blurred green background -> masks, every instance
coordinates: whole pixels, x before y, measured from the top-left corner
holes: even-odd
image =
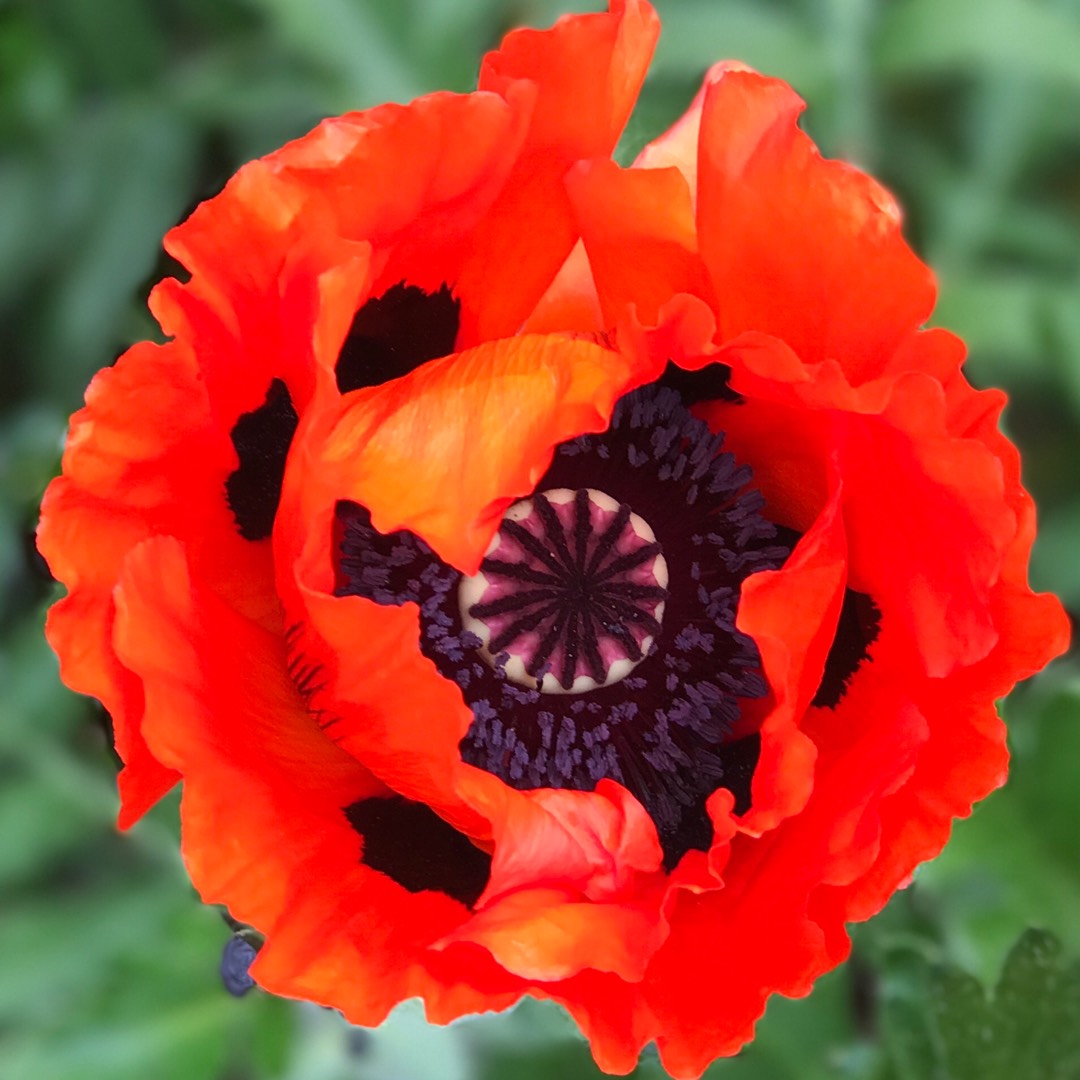
[[[512,1014],[430,1029],[408,1005],[375,1034],[351,1032],[333,1014],[252,994],[235,1001],[221,989],[216,964],[228,931],[218,914],[198,905],[177,858],[174,800],[127,836],[116,834],[113,764],[99,708],[63,690],[40,629],[52,590],[32,550],[37,500],[57,466],[64,424],[93,372],[152,329],[144,306],[149,284],[170,270],[159,249],[162,233],[221,185],[240,163],[308,130],[323,115],[443,88],[471,89],[481,55],[512,24],[547,25],[570,4],[555,0],[0,0],[0,1075],[6,1080],[340,1080],[447,1080],[597,1076],[584,1047],[558,1010],[528,1003]],[[656,0],[665,32],[640,106],[619,152],[624,161],[686,106],[709,62],[731,56],[789,80],[811,103],[806,124],[825,151],[863,164],[901,196],[912,243],[941,275],[940,323],[960,331],[971,345],[970,378],[1009,389],[1008,428],[1026,455],[1026,478],[1040,505],[1042,526],[1032,577],[1080,608],[1080,1],[1062,0]],[[953,843],[882,916],[857,930],[854,959],[801,1002],[774,1001],[751,1049],[707,1074],[722,1080],[946,1080],[1076,1080],[1080,1067],[1080,682],[1074,654],[1006,701],[1016,760],[1011,782],[956,828]],[[993,1004],[984,999],[1013,944],[1029,925],[1053,932],[1021,940]],[[648,1055],[637,1076],[661,1076]]]

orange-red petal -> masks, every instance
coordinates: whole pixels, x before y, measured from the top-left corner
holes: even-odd
[[[358,391],[344,399],[342,413],[320,446],[311,448],[315,469],[305,478],[303,500],[308,506],[344,498],[359,502],[370,509],[374,526],[385,534],[407,528],[426,541],[447,563],[474,573],[508,505],[529,492],[549,463],[556,444],[581,434],[605,429],[615,401],[636,378],[635,365],[623,355],[587,341],[549,335],[530,335],[488,343],[424,366],[405,377],[371,390]]]
[[[631,309],[645,325],[657,323],[659,310],[676,294],[694,294],[714,303],[711,283],[699,255],[691,190],[678,169],[622,169],[606,159],[579,163],[567,176],[567,186],[597,285],[599,300],[608,325],[616,325]]]
[[[467,908],[439,891],[408,892],[389,877],[362,865],[363,840],[350,825],[343,810],[355,800],[387,793],[365,768],[322,735],[289,677],[284,641],[222,604],[190,575],[181,544],[167,537],[140,544],[127,558],[118,595],[117,649],[125,664],[141,678],[146,692],[145,734],[155,753],[183,776],[182,847],[187,868],[205,901],[225,904],[236,917],[266,933],[268,939],[252,972],[262,985],[278,993],[334,1004],[357,1023],[376,1024],[403,997],[422,995],[433,1015],[444,1020],[478,1008],[506,1006],[521,990],[479,950],[434,951],[431,946],[469,917]]]
[[[623,129],[644,77],[660,28],[654,11],[645,0],[612,0],[608,13],[563,17],[550,31],[518,30],[507,36],[499,50],[486,56],[480,71],[479,90],[505,94],[521,83],[535,87],[535,103],[523,152],[487,220],[469,237],[472,254],[459,279],[463,293],[473,292],[486,298],[483,310],[463,315],[463,343],[468,344],[517,332],[571,251],[577,237],[569,202],[561,181],[574,161],[610,155]],[[506,227],[511,222],[530,239],[525,260],[521,240]],[[509,302],[511,287],[517,294],[517,301]]]
[[[700,249],[717,294],[720,334],[727,339],[746,331],[764,332],[784,340],[808,365],[833,357],[855,385],[881,372],[902,342],[929,316],[936,295],[932,275],[907,246],[900,231],[900,213],[892,197],[872,179],[845,163],[824,160],[796,122],[804,104],[785,83],[746,71],[727,69],[708,85],[702,107],[698,151],[698,228]]]

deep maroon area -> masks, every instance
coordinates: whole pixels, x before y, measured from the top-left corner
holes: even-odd
[[[270,537],[279,504],[288,452],[298,424],[298,417],[286,384],[280,379],[274,379],[270,385],[264,402],[256,409],[241,415],[231,431],[231,439],[240,463],[226,480],[226,497],[241,536],[248,540],[255,541]]]
[[[430,293],[401,281],[381,296],[367,301],[356,313],[339,355],[335,371],[338,389],[343,393],[362,388],[376,386],[409,373],[427,361],[453,353],[459,327],[460,301],[453,296],[447,284]]]
[[[387,875],[411,892],[441,890],[469,908],[474,905],[486,886],[490,875],[491,857],[432,811],[427,805],[407,800],[400,796],[366,798],[347,807],[344,812],[350,824],[363,838],[362,862],[371,868]]]

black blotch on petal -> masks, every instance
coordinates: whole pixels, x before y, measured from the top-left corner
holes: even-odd
[[[731,368],[726,364],[715,362],[697,370],[686,370],[669,361],[657,385],[679,392],[684,407],[689,408],[701,402],[719,400],[734,404],[743,404],[744,398],[730,387]]]
[[[373,387],[408,374],[423,363],[454,352],[460,319],[460,302],[445,284],[432,293],[401,281],[380,297],[367,301],[356,313],[336,364],[335,373],[339,392],[344,393],[364,387]]]
[[[363,837],[362,862],[372,869],[385,874],[412,893],[430,890],[441,891],[471,908],[483,892],[490,876],[491,856],[473,845],[469,839],[435,814],[427,805],[394,796],[363,799],[344,809],[350,825]]]
[[[834,708],[843,697],[853,676],[861,664],[869,658],[869,651],[880,631],[881,611],[870,596],[849,588],[845,592],[835,637],[825,663],[822,680],[811,703],[817,707]]]
[[[239,459],[239,466],[226,479],[226,497],[241,536],[252,541],[264,539],[271,534],[279,503],[288,451],[298,423],[298,417],[287,387],[281,379],[273,379],[263,404],[240,417],[232,429],[231,439]]]

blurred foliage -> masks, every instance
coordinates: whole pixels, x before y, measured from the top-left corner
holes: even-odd
[[[897,1080],[1013,1080],[1019,1076],[1044,1080],[1074,1080],[1080,1073],[1080,1027],[1076,1023],[1080,1002],[1080,961],[1062,967],[1060,942],[1046,931],[1028,930],[1010,951],[991,999],[977,978],[952,966],[933,969],[917,962],[901,969],[895,964],[885,1000],[884,1026]]]
[[[407,1003],[375,1034],[349,1031],[333,1014],[252,994],[235,1001],[221,989],[216,963],[229,928],[196,901],[178,860],[172,800],[129,835],[116,835],[111,755],[100,710],[62,689],[40,627],[52,588],[32,548],[37,499],[57,467],[63,427],[92,373],[153,328],[144,308],[148,285],[169,271],[159,238],[247,159],[302,133],[324,115],[443,87],[469,89],[482,54],[513,24],[545,25],[571,4],[552,0],[0,0],[0,678],[0,1059],[4,1080],[193,1080],[448,1080],[598,1076],[571,1024],[556,1009],[528,1001],[511,1014],[434,1029]],[[655,0],[665,26],[655,65],[619,155],[624,161],[684,108],[708,64],[727,55],[789,80],[810,102],[806,125],[827,153],[860,162],[900,195],[913,244],[940,272],[938,323],[957,329],[970,343],[969,377],[1010,390],[1006,425],[1021,446],[1043,522],[1032,577],[1080,609],[1080,293],[1080,0]],[[708,1073],[724,1080],[956,1080],[998,1076],[1029,1080],[1079,1077],[1080,974],[1056,953],[1080,957],[1080,674],[1070,658],[1007,701],[1015,761],[1011,782],[956,828],[952,844],[878,919],[856,929],[854,959],[802,1001],[774,1000],[749,1050]],[[646,1056],[636,1076],[661,1077],[655,1058]],[[994,998],[983,994],[1005,964]],[[1021,934],[1033,924],[1058,935]]]

